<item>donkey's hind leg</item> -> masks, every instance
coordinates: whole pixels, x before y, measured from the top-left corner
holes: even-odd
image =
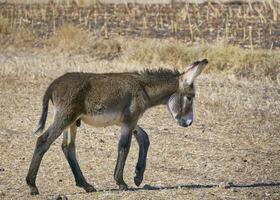
[[[64,131],[63,136],[62,149],[65,156],[70,166],[74,176],[76,183],[77,186],[80,187],[84,188],[86,192],[92,192],[96,191],[94,187],[88,183],[84,177],[77,160],[76,158],[75,141],[77,129],[76,123],[75,123],[70,126],[70,134],[68,131]]]
[[[41,162],[44,155],[47,151],[52,143],[59,137],[65,128],[71,124],[71,121],[69,117],[68,119],[70,120],[65,120],[65,116],[57,114],[56,115],[53,124],[45,131],[43,135],[40,136],[37,140],[36,146],[33,155],[32,159],[26,179],[26,181],[30,188],[31,194],[32,195],[40,194],[36,186],[36,178],[40,165]]]
[[[143,179],[143,175],[146,167],[146,161],[148,150],[150,144],[148,135],[147,134],[141,127],[137,126],[136,127],[134,131],[134,135],[136,138],[137,142],[139,146],[139,151],[138,160],[135,171],[134,183],[138,186],[140,185]]]

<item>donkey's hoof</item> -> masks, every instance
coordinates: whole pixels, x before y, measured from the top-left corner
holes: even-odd
[[[83,189],[87,192],[96,192],[96,190],[92,185],[88,184],[84,186],[81,186],[77,185],[79,187],[85,188]]]
[[[134,182],[136,186],[138,186],[142,183],[143,177],[144,176],[137,176],[137,174],[134,178]]]
[[[127,190],[128,188],[127,184],[123,183],[121,184],[119,184],[119,190]]]
[[[84,188],[87,193],[93,192],[96,192],[97,190],[91,185],[88,185],[85,187]]]
[[[39,193],[38,189],[36,187],[32,187],[31,189],[30,187],[30,194],[33,196],[40,194]]]
[[[96,189],[91,185],[87,183],[85,184],[76,183],[76,186],[83,188],[86,192],[90,193],[91,192],[96,192]]]
[[[35,196],[35,195],[39,195],[39,192],[37,191],[34,191],[30,192],[30,195]]]

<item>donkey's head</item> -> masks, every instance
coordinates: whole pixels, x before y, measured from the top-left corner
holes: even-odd
[[[194,62],[194,63],[190,65],[186,71],[180,75],[179,80],[179,86],[177,91],[173,94],[170,97],[167,104],[169,110],[173,117],[180,126],[185,127],[189,126],[192,124],[193,120],[193,102],[195,95],[194,81],[196,78],[202,71],[208,62],[207,58],[202,60]]]

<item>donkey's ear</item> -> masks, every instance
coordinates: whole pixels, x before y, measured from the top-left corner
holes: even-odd
[[[182,76],[182,79],[185,85],[186,84],[191,85],[199,74],[202,72],[206,65],[207,65],[208,61],[207,59],[202,59],[204,60],[194,62],[194,63],[189,66],[187,70],[186,70]]]

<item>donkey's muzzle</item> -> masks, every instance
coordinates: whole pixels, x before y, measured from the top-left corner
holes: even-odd
[[[183,127],[187,127],[191,125],[193,121],[191,120],[184,121],[186,120],[180,120],[178,123],[179,125]]]
[[[201,64],[204,65],[208,64],[208,60],[207,59],[204,59],[197,61],[192,64],[192,66],[196,66]]]
[[[202,64],[208,64],[208,60],[206,59],[204,59],[200,61]]]

